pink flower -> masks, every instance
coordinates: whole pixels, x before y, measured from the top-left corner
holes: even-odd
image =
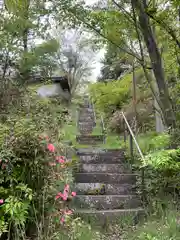
[[[54,162],[49,162],[49,166],[56,166],[56,163]]]
[[[2,164],[2,169],[6,169],[7,165],[6,164]]]
[[[3,204],[4,202],[4,200],[2,199],[0,199],[0,204]]]
[[[64,212],[65,215],[69,215],[73,214],[73,211],[72,210],[68,210]]]
[[[56,200],[60,198],[63,198],[63,194],[60,192],[56,195],[55,200]]]
[[[77,195],[76,192],[72,192],[71,195],[74,197]]]
[[[48,144],[47,147],[50,152],[55,152],[55,148],[53,144]]]
[[[60,221],[62,225],[65,221],[65,218],[63,216]]]
[[[68,199],[69,189],[70,188],[68,184],[66,184],[64,188],[63,195],[60,191],[56,196],[55,199],[58,200],[56,199],[62,198],[63,201],[66,201]]]
[[[63,197],[62,199],[65,201],[68,199],[69,189],[70,188],[68,184],[66,184],[64,188]]]
[[[65,161],[62,156],[58,156],[57,155],[56,160],[58,163],[63,163],[61,164],[65,163]]]
[[[67,201],[68,197],[69,196],[65,193],[64,195],[63,193],[62,199],[63,201]]]
[[[69,190],[70,186],[67,184],[66,183],[64,190],[65,191],[69,192]]]

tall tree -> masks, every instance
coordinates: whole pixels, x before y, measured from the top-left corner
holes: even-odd
[[[84,85],[88,81],[88,77],[90,76],[93,65],[95,55],[92,46],[88,44],[91,35],[88,35],[88,32],[84,33],[84,29],[78,28],[80,29],[75,29],[63,30],[59,27],[58,31],[56,30],[57,41],[59,41],[60,45],[60,47],[56,55],[55,60],[60,71],[64,73],[67,76],[70,89],[70,98],[72,97],[74,93],[77,89],[77,87]]]

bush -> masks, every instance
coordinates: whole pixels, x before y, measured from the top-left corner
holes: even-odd
[[[155,132],[146,132],[146,134],[139,134],[137,137],[138,143],[141,149],[144,154],[148,154],[149,152],[153,152],[162,149],[166,149],[170,147],[170,135],[166,133],[163,133],[159,134]]]
[[[112,81],[107,83],[99,83],[101,82],[95,83],[90,85],[89,90],[96,107],[96,110],[104,113],[108,116],[109,116],[118,109],[122,107],[124,103],[127,103],[130,98],[131,86],[132,79],[131,78],[132,74],[129,74],[125,79],[121,80]]]
[[[154,168],[156,170],[164,171],[169,170],[179,171],[180,167],[180,149],[175,150],[175,149],[171,150],[165,150],[157,151],[153,153],[146,155],[144,160],[143,161],[143,166],[150,166]]]
[[[180,183],[179,185],[180,179],[180,151],[179,149],[177,150],[161,150],[154,152],[151,153],[145,156],[142,165],[144,168],[145,183],[145,187],[146,195],[148,203],[152,206],[158,199],[165,199],[165,196],[170,196],[174,198],[178,198],[177,197],[180,193]]]
[[[52,156],[48,154],[46,147],[47,140],[41,141],[40,137],[42,134],[49,135],[51,140],[54,141],[57,147],[59,154],[62,154],[63,149],[61,144],[58,143],[61,136],[60,127],[66,118],[63,107],[59,99],[42,99],[28,92],[24,92],[20,97],[21,99],[20,104],[17,104],[4,109],[4,113],[6,116],[6,123],[1,118],[0,129],[0,175],[1,181],[0,194],[1,198],[0,215],[0,236],[6,239],[6,231],[11,239],[20,239],[25,232],[26,229],[27,233],[32,227],[35,234],[37,222],[41,217],[44,210],[44,189],[51,185],[52,172],[47,164]],[[61,185],[63,185],[65,181],[61,181]],[[48,187],[48,194],[51,192]],[[50,197],[54,199],[54,194]]]
[[[174,207],[172,208],[168,207],[168,209],[162,212],[160,217],[156,216],[152,217],[149,218],[147,222],[136,227],[127,233],[126,234],[125,239],[134,240],[171,240],[180,239],[180,233],[179,222],[180,216],[178,211],[179,210]]]
[[[11,110],[11,115],[6,111],[7,119],[6,123],[0,122],[0,177],[1,181],[0,190],[0,239],[29,239],[31,238],[40,240],[61,239],[79,239],[95,240],[100,239],[99,233],[92,231],[89,225],[81,221],[81,219],[72,219],[73,213],[71,209],[71,203],[76,194],[73,190],[73,171],[77,165],[77,160],[72,157],[70,161],[64,156],[65,147],[60,141],[63,136],[62,124],[70,117],[67,114],[67,109],[63,107],[59,99],[41,99],[35,95],[30,95],[26,93],[22,98],[22,104]]]

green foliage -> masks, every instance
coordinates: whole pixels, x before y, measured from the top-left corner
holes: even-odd
[[[60,155],[64,150],[62,145],[58,143],[61,136],[60,129],[65,120],[66,116],[64,112],[64,107],[59,99],[42,99],[33,93],[25,91],[20,98],[20,105],[9,106],[9,109],[4,109],[4,113],[6,117],[6,122],[1,120],[0,127],[1,125],[0,148],[0,177],[1,181],[0,194],[4,202],[0,207],[0,219],[1,229],[0,234],[6,237],[7,228],[12,240],[25,234],[25,229],[29,229],[33,223],[39,219],[44,208],[43,197],[44,188],[47,188],[51,182],[51,172],[48,165],[51,156],[47,152],[46,147],[47,141],[41,141],[40,135],[44,134],[49,136],[55,143],[55,144]],[[54,196],[55,193],[49,190],[47,194],[48,198]],[[54,186],[58,183],[54,182]],[[64,182],[61,181],[62,186]],[[67,178],[70,180],[70,176]]]
[[[58,50],[59,46],[58,42],[54,39],[50,39],[50,40],[38,45],[33,49],[28,52],[24,52],[22,57],[19,62],[19,68],[22,69],[24,70],[22,71],[30,71],[41,70],[44,76],[48,76],[56,66],[56,65],[52,58]]]
[[[154,151],[162,149],[167,148],[170,146],[170,135],[166,133],[159,134],[155,132],[147,132],[144,134],[138,134],[137,138],[138,142],[139,145],[141,149],[144,154],[148,154],[150,152],[154,152]]]
[[[163,171],[170,170],[179,171],[180,167],[180,151],[178,148],[177,150],[173,149],[174,150],[165,150],[157,151],[153,153],[146,155],[146,156],[143,162],[143,166],[150,166],[154,168],[155,170],[159,170]]]
[[[180,194],[179,190],[180,188],[179,181],[180,183],[179,169],[180,171],[180,153],[179,149],[175,150],[175,149],[171,150],[161,150],[153,152],[145,156],[145,157],[142,163],[142,167],[144,168],[145,188],[146,196],[148,204],[153,207],[153,211],[154,210],[156,209],[154,205],[160,199],[165,199],[165,196],[169,196],[169,195],[175,198]],[[142,183],[137,183],[140,184]]]
[[[101,82],[95,83],[90,85],[89,90],[96,107],[97,111],[103,112],[104,113],[108,115],[112,114],[116,109],[120,109],[123,105],[123,104],[127,103],[130,98],[131,87],[132,79],[132,74],[129,74],[121,80],[112,81],[107,83],[99,83]]]
[[[180,239],[179,218],[179,214],[178,209],[177,211],[175,207],[173,209],[168,206],[170,208],[162,212],[160,217],[155,216],[153,217],[149,217],[148,221],[143,224],[138,225],[136,228],[132,229],[125,234],[125,239],[132,240],[171,240]]]

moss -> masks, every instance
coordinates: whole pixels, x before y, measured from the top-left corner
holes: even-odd
[[[99,187],[101,188],[97,188],[92,190],[87,191],[87,195],[104,195],[105,193],[105,185],[103,184]]]

